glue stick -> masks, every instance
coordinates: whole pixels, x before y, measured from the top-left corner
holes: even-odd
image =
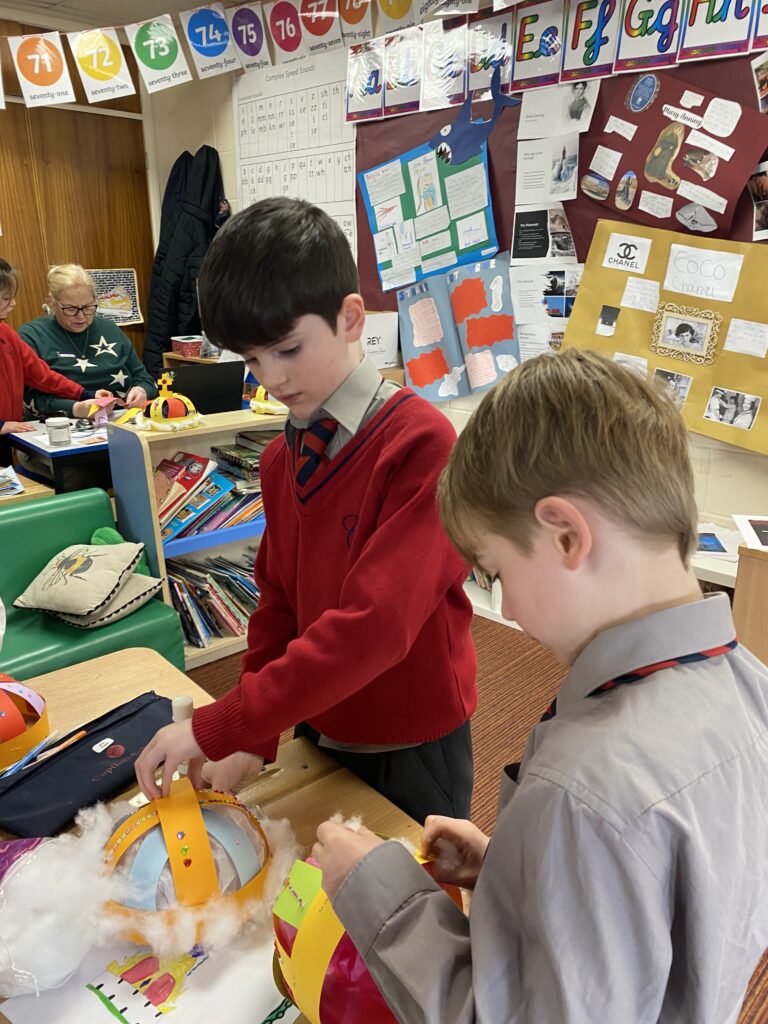
[[[186,721],[191,719],[194,710],[192,697],[188,696],[180,696],[172,699],[172,719],[174,723]],[[188,763],[185,761],[178,765],[178,772],[180,776],[186,776],[188,773]]]

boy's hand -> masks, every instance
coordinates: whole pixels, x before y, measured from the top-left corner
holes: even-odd
[[[189,776],[195,788],[217,790],[236,794],[257,780],[264,762],[263,757],[245,752],[238,752],[218,761],[205,761],[189,765]]]
[[[168,795],[173,774],[181,762],[201,757],[202,752],[195,739],[191,719],[169,725],[159,730],[144,749],[136,762],[135,769],[139,786],[149,800]],[[163,767],[161,788],[155,782],[155,771],[162,763]]]
[[[333,899],[341,884],[352,870],[370,850],[383,843],[381,839],[362,825],[358,831],[354,831],[346,826],[327,821],[318,826],[317,839],[312,849],[312,856],[321,868],[323,876],[323,888],[329,898]]]
[[[436,881],[460,886],[469,889],[474,889],[483,862],[490,838],[469,821],[440,816],[427,816],[421,842],[422,856],[435,858],[433,876]]]
[[[30,422],[6,421],[0,427],[0,435],[21,432],[31,432],[36,430],[37,424]]]

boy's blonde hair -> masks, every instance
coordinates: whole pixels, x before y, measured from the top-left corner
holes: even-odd
[[[90,288],[95,298],[96,291],[93,279],[83,267],[77,264],[69,263],[70,264],[54,265],[49,267],[47,277],[48,286],[50,295],[57,299],[62,290],[75,286],[84,286]]]
[[[674,540],[686,566],[695,543],[698,518],[685,424],[678,410],[664,390],[658,390],[635,372],[592,352],[570,349],[556,355],[545,355],[522,364],[484,398],[459,437],[439,483],[438,495],[443,523],[454,545],[472,562],[477,531],[486,530],[511,540],[521,551],[530,551],[536,502],[550,495],[579,496],[595,501],[605,515],[642,535]]]

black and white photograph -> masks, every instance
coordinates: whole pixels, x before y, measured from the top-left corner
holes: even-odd
[[[688,396],[692,382],[692,377],[681,373],[667,370],[660,368],[655,368],[653,375],[653,380],[666,388],[677,407],[682,408]]]
[[[564,137],[561,147],[555,149],[552,156],[550,190],[550,195],[557,196],[569,193],[573,186],[573,181],[578,165],[578,135]]]
[[[651,351],[661,355],[705,365],[713,363],[722,316],[714,311],[681,306],[671,303],[663,303],[658,308],[653,328],[653,339],[650,347]]]
[[[719,387],[713,387],[709,397],[704,415],[705,419],[744,430],[750,430],[753,426],[760,408],[761,400],[758,396]]]

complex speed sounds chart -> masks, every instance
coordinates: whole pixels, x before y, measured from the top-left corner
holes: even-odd
[[[355,178],[354,127],[344,121],[346,67],[336,54],[330,53],[292,64],[288,63],[263,71],[246,74],[238,79],[235,108],[239,185],[239,201],[241,210],[262,198],[280,195],[305,199],[322,208],[341,225],[355,252]]]

